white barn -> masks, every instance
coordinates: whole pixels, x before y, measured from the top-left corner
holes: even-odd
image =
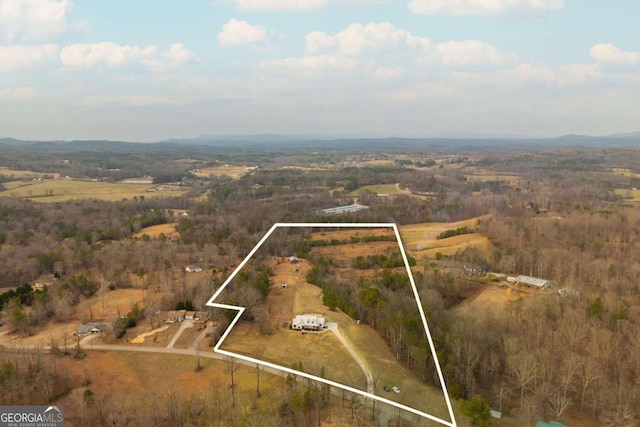
[[[325,319],[324,315],[316,314],[309,314],[296,315],[292,321],[291,328],[295,330],[307,330],[316,331],[321,330],[325,328]]]
[[[550,287],[550,282],[549,280],[532,277],[528,276],[520,275],[517,278],[517,282],[532,287],[543,289]]]

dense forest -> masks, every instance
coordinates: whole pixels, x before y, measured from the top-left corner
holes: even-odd
[[[191,190],[185,196],[112,201],[87,198],[47,204],[0,195],[0,278],[3,327],[24,338],[51,322],[70,322],[83,299],[96,298],[110,290],[145,285],[162,289],[162,301],[150,301],[144,311],[168,310],[186,302],[201,310],[218,285],[275,222],[393,222],[401,225],[430,222],[446,222],[482,217],[473,228],[453,229],[441,238],[471,233],[485,234],[493,245],[489,256],[472,247],[438,259],[416,259],[412,267],[451,396],[469,401],[476,396],[529,426],[541,418],[562,420],[569,411],[580,411],[602,426],[636,426],[640,420],[640,265],[636,259],[640,234],[640,207],[633,197],[640,186],[640,150],[632,148],[565,148],[550,150],[476,151],[458,152],[411,147],[410,151],[328,149],[320,155],[311,150],[286,154],[277,150],[266,151],[196,147],[124,144],[115,148],[97,144],[68,145],[40,143],[3,149],[0,155],[0,166],[48,174],[113,181],[140,176],[152,176],[155,182],[178,182]],[[406,277],[397,272],[398,255],[351,260],[353,269],[381,269],[380,282],[355,284],[353,289],[333,285],[331,262],[312,255],[312,247],[292,242],[291,252],[309,259],[315,267],[307,280],[323,288],[325,305],[342,310],[376,328],[399,359],[424,382],[438,382],[419,320],[407,310],[416,300],[406,291]],[[460,312],[455,309],[467,297],[492,283],[447,267],[453,261],[472,263],[490,271],[547,278],[564,291],[547,298],[527,298],[479,312]],[[11,383],[26,366],[5,353],[0,355],[0,392],[3,402],[32,403],[26,395],[19,400]],[[253,290],[243,296],[256,305],[267,291],[269,271],[260,266],[241,280]],[[252,171],[237,179],[226,176],[195,176],[192,170],[221,164],[256,165]],[[196,262],[216,267],[211,276],[185,287],[180,279],[182,267]],[[175,222],[179,239],[133,237],[146,227]],[[328,217],[319,210],[355,202],[370,209]],[[397,183],[405,192],[382,198],[366,186]],[[31,284],[50,276],[55,283],[47,289],[32,291]],[[19,180],[8,168],[2,176],[3,185]],[[46,400],[65,391],[49,389]],[[52,383],[35,374],[32,381]]]

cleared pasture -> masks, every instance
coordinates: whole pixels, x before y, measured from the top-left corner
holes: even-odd
[[[112,201],[118,201],[124,199],[132,199],[136,197],[152,198],[173,197],[185,194],[188,190],[183,187],[163,185],[166,191],[158,192],[147,192],[146,190],[154,187],[148,184],[135,184],[100,182],[66,179],[56,179],[40,182],[36,182],[0,192],[2,196],[26,199],[38,202],[61,202],[76,199],[96,199]]]
[[[133,238],[142,238],[145,234],[151,238],[157,238],[163,235],[169,238],[179,238],[179,233],[176,229],[177,223],[168,223],[166,224],[160,224],[147,227],[144,228],[137,233],[133,234]]]
[[[37,178],[47,176],[53,177],[57,177],[60,175],[57,173],[47,173],[39,172],[24,170],[17,170],[6,167],[0,167],[0,175],[5,176],[13,176],[19,178]]]
[[[238,179],[247,174],[251,169],[245,166],[225,165],[218,166],[210,167],[200,169],[192,174],[196,176],[202,177],[221,176],[228,176],[234,179]]]
[[[618,196],[626,200],[636,201],[640,200],[640,190],[636,189],[630,189],[616,188],[618,189],[614,189],[614,193]]]
[[[445,256],[455,254],[458,250],[462,251],[467,247],[474,246],[481,250],[485,255],[489,255],[492,245],[486,236],[477,233],[460,235],[438,240],[437,237],[442,232],[463,227],[475,228],[481,218],[473,218],[465,220],[451,223],[429,223],[413,224],[399,227],[400,233],[406,250],[414,256],[420,258],[435,258],[438,252]]]

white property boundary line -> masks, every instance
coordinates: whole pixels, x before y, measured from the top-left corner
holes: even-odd
[[[212,307],[238,311],[238,313],[218,341],[214,348],[214,352],[303,377],[317,381],[391,405],[439,423],[449,427],[457,427],[450,400],[430,332],[416,286],[400,236],[396,223],[275,223],[208,301],[206,305]],[[245,310],[244,307],[215,303],[215,300],[275,230],[280,227],[302,228],[390,228],[394,230],[420,314],[427,336],[431,351],[451,420],[447,421],[432,415],[379,396],[342,384],[306,373],[268,362],[227,351],[219,348],[238,321]]]

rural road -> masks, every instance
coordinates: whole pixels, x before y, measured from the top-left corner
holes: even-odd
[[[229,361],[229,357],[225,355],[213,352],[209,350],[196,350],[195,344],[188,349],[180,348],[172,348],[122,344],[94,344],[93,341],[94,336],[89,335],[81,339],[78,343],[83,350],[96,351],[115,351],[124,352],[157,353],[201,357],[223,361]],[[379,424],[382,427],[386,426],[389,421],[399,417],[405,421],[415,422],[415,418],[412,414],[382,405],[376,408],[378,412]],[[30,353],[50,350],[49,346],[35,347],[25,347],[21,348],[2,345],[2,351],[22,353]],[[362,359],[351,349],[350,352],[356,361],[360,360],[359,364],[363,370],[367,374],[368,390],[370,393],[375,394],[371,389],[373,386],[373,380],[369,369]],[[289,374],[281,370],[262,365],[260,370],[274,375],[283,377]],[[255,363],[236,358],[234,358],[234,363],[252,368],[255,368]],[[334,387],[330,387],[330,392],[333,396],[344,398],[344,393],[342,389]],[[347,349],[351,348],[348,342],[336,328],[334,333]],[[203,339],[205,335],[201,333],[196,340],[198,342]]]
[[[369,367],[366,363],[355,350],[351,344],[342,334],[339,330],[336,323],[331,322],[327,324],[328,329],[331,330],[338,339],[349,353],[356,363],[360,366],[364,373],[366,377],[367,381],[367,392],[375,395],[375,390],[373,376]]]

